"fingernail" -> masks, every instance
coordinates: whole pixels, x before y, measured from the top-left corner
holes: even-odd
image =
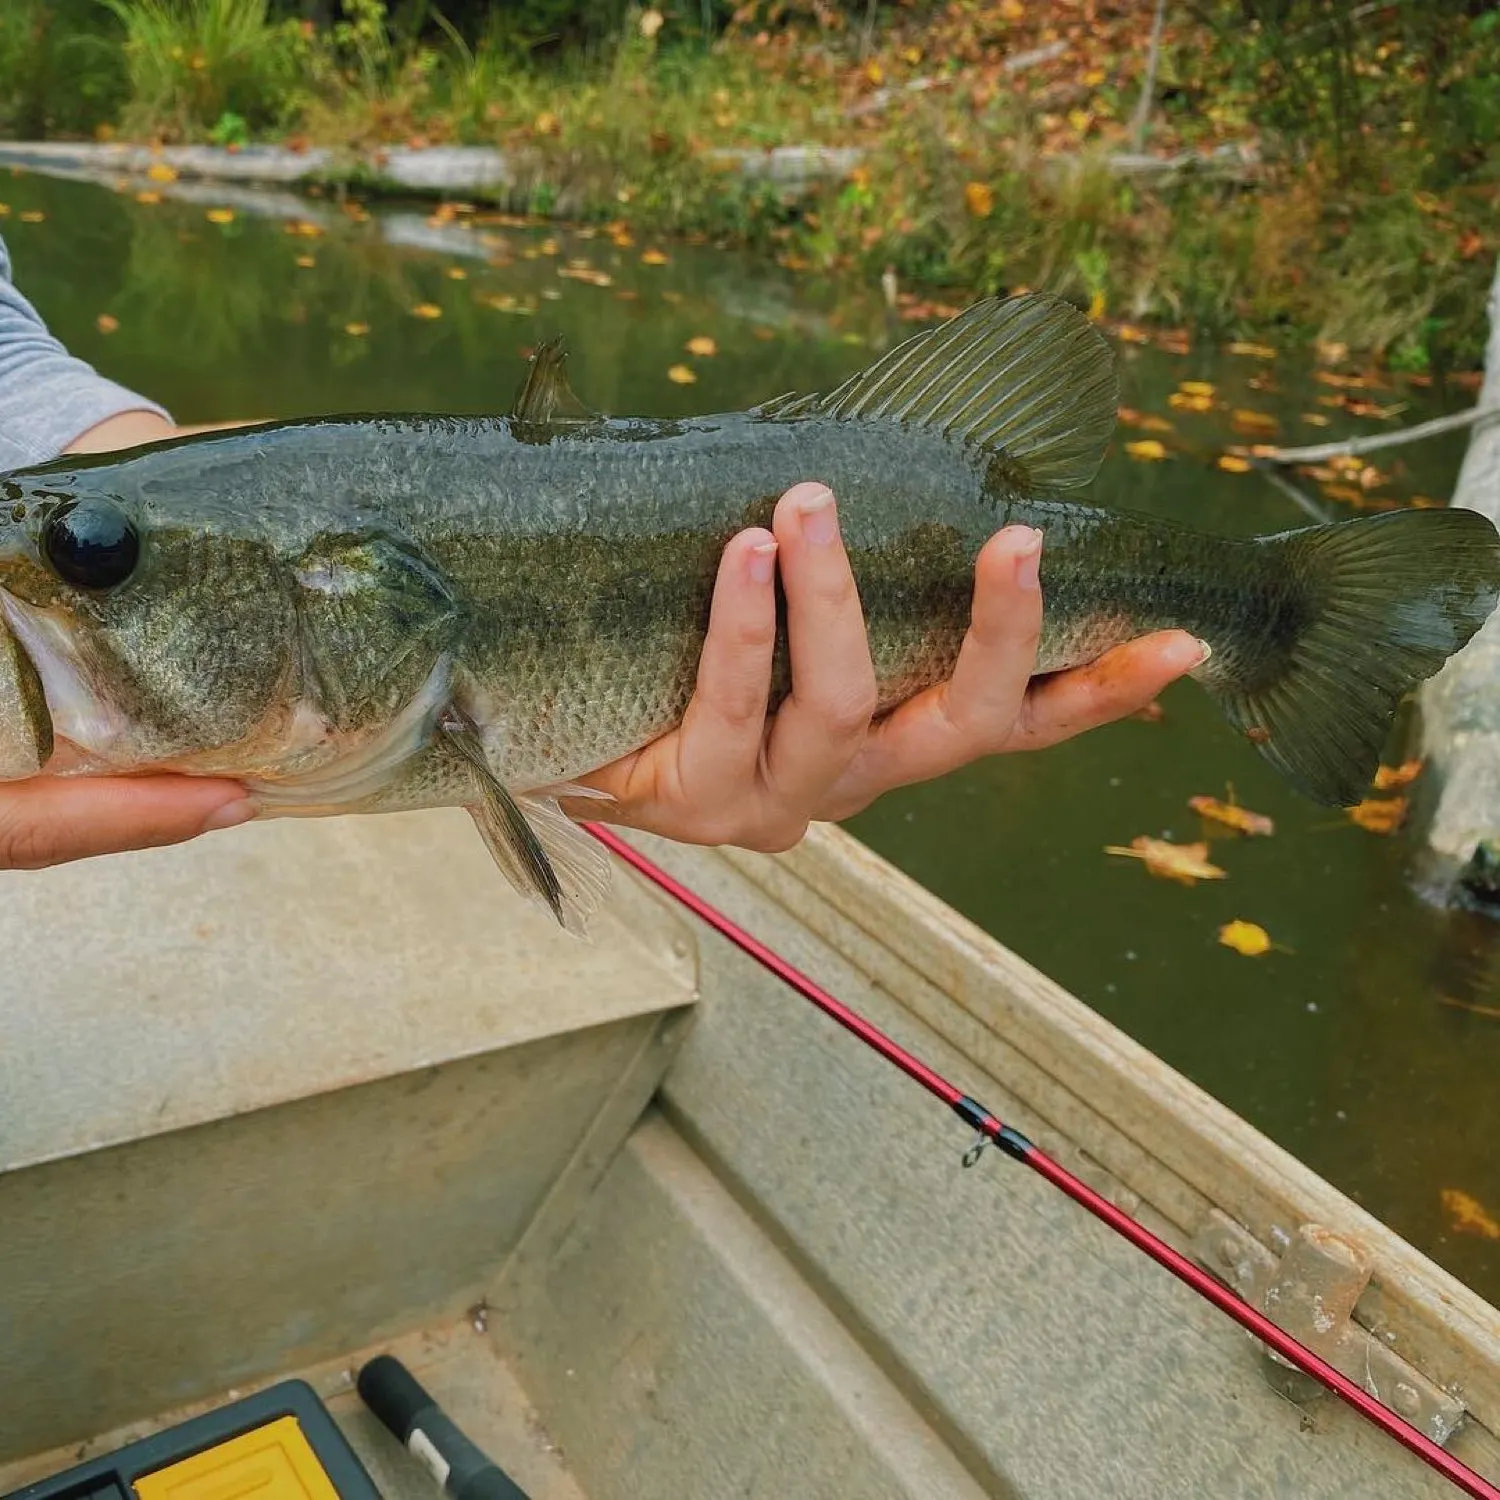
[[[813,545],[827,545],[835,539],[838,533],[837,519],[832,491],[826,487],[820,487],[798,502],[802,533],[806,540]]]
[[[206,833],[232,827],[247,822],[255,816],[257,810],[249,797],[237,799],[222,805],[209,815],[203,825],[202,832]]]
[[[778,545],[775,540],[755,545],[750,552],[748,562],[748,571],[750,579],[754,584],[763,585],[768,584],[774,575]]]
[[[1016,579],[1019,587],[1028,590],[1036,590],[1039,586],[1039,571],[1043,537],[1041,531],[1033,529],[1023,549],[1017,554],[1016,565]]]
[[[1196,641],[1199,648],[1199,654],[1193,666],[1201,666],[1209,660],[1213,653],[1211,645],[1205,640],[1200,638]]]

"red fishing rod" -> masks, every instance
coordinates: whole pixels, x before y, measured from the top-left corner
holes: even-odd
[[[964,1157],[965,1165],[973,1165],[988,1142],[1037,1172],[1308,1376],[1312,1377],[1475,1500],[1500,1500],[1500,1490],[1386,1406],[1170,1245],[1100,1195],[1022,1135],[789,962],[605,826],[589,822],[582,825],[607,848],[941,1101],[980,1136]]]

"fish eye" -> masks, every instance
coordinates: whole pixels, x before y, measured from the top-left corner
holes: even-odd
[[[133,525],[118,507],[108,501],[89,499],[58,509],[45,521],[40,547],[56,574],[67,583],[87,590],[107,590],[130,578],[139,557],[139,540]]]

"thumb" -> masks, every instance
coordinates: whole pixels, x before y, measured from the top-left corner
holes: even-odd
[[[44,777],[0,784],[0,868],[33,869],[107,853],[177,843],[211,830],[246,821],[255,814],[242,786],[230,781],[171,775],[138,778]]]

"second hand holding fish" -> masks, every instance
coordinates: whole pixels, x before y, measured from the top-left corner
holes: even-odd
[[[1008,526],[989,541],[977,559],[972,620],[951,677],[874,722],[876,681],[857,589],[838,531],[836,500],[826,485],[809,482],[792,487],[777,504],[772,529],[743,531],[725,547],[693,698],[678,728],[581,780],[615,802],[573,804],[573,814],[633,826],[683,842],[734,845],[771,853],[798,843],[810,822],[847,819],[887,791],[938,777],[989,754],[1045,748],[1138,711],[1207,656],[1206,646],[1185,631],[1156,632],[1119,647],[1087,666],[1034,679],[1043,611],[1037,572],[1045,537],[1028,526]],[[766,712],[777,626],[774,582],[778,563],[786,599],[793,691],[774,716]]]

